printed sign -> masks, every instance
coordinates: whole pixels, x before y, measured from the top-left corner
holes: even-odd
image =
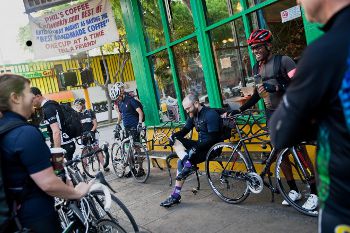
[[[71,0],[23,0],[23,1],[25,8],[26,13],[29,13],[44,9],[58,5],[64,4],[65,3],[73,1]],[[74,1],[76,0],[72,0]]]
[[[62,10],[35,18],[29,15],[30,27],[31,27],[33,47],[35,59],[39,59],[82,52],[98,47],[111,42],[117,41],[119,37],[112,10],[108,0],[92,0],[90,1],[70,6]]]
[[[30,72],[18,73],[18,74],[30,79],[31,78],[40,78],[44,77],[53,76],[53,74],[54,74],[52,70],[43,70],[41,71],[36,71]]]
[[[301,10],[299,5],[293,7],[288,9],[281,12],[282,23],[284,23],[291,20],[295,19],[299,17],[301,17]]]

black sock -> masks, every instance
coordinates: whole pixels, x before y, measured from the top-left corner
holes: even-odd
[[[290,188],[290,190],[295,190],[296,192],[300,192],[299,191],[296,184],[295,180],[294,179],[292,180],[287,181],[287,183]]]
[[[310,193],[313,194],[317,195],[317,191],[316,184],[315,182],[311,183],[310,184]]]

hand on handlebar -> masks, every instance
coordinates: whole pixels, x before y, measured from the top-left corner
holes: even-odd
[[[81,182],[77,185],[76,185],[74,189],[75,189],[78,194],[79,192],[79,199],[85,196],[89,191],[95,180],[93,179],[88,182],[90,183]]]

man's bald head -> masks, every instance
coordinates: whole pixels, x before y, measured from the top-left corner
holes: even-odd
[[[199,103],[199,99],[197,94],[193,93],[192,93],[190,94],[189,94],[183,99],[182,104],[185,110],[190,116],[191,117],[200,110],[201,106]]]

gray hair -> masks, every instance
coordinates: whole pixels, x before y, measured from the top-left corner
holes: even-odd
[[[184,102],[186,99],[192,103],[196,102],[197,100],[199,103],[199,98],[197,93],[191,93],[185,96],[187,97],[184,98]]]

